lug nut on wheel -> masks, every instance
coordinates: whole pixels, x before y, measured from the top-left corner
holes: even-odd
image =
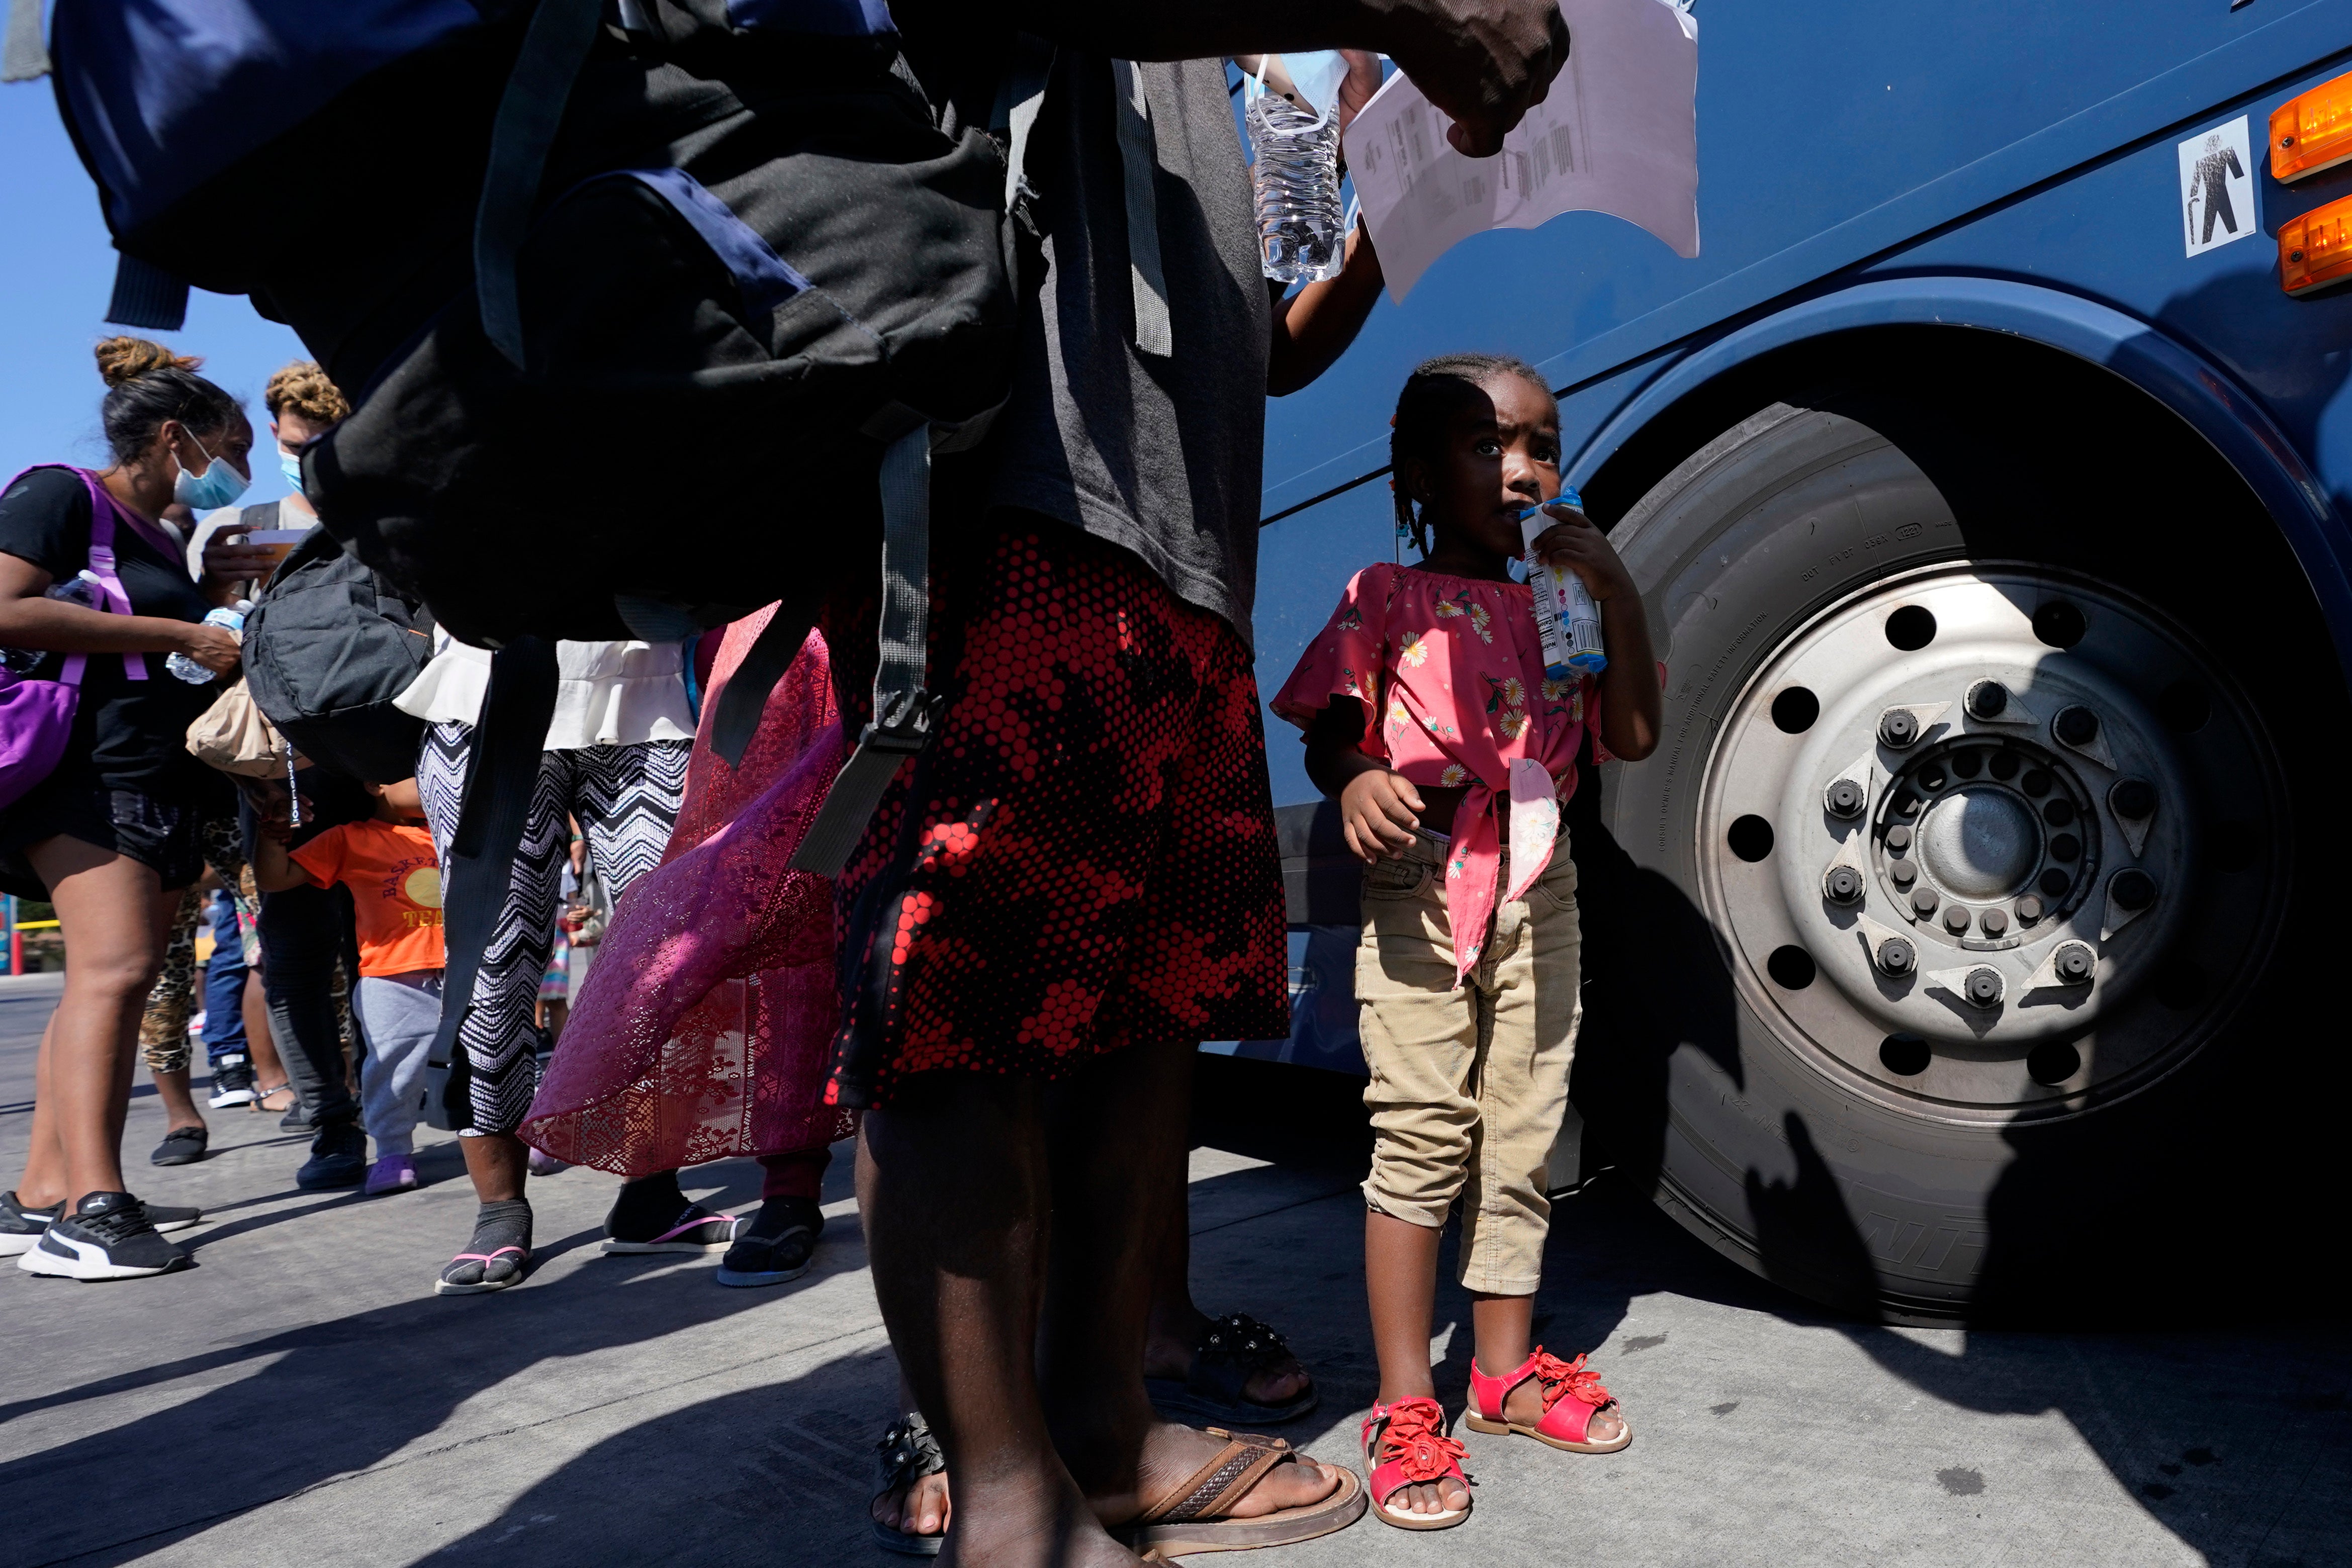
[[[1979,917],[1979,926],[1988,938],[1997,938],[2004,935],[2009,925],[2009,915],[2005,910],[1996,907],[1984,910]]]
[[[1972,716],[1984,721],[1997,718],[2005,712],[2010,695],[2005,686],[1997,681],[1983,680],[1969,688],[1965,700],[1966,710]]]
[[[1909,848],[1913,836],[1913,831],[1908,825],[1898,823],[1887,828],[1884,836],[1884,842],[1890,852],[1899,855]]]
[[[2053,957],[2053,973],[2062,984],[2072,986],[2085,984],[2091,980],[2095,969],[2095,956],[2090,947],[2081,942],[2068,942],[2059,946]]]
[[[1943,916],[1943,922],[1947,929],[1956,936],[1966,933],[1971,922],[1971,912],[1965,905],[1954,904],[1945,909]]]
[[[1831,868],[1824,879],[1824,894],[1831,903],[1842,905],[1850,905],[1861,900],[1864,890],[1864,880],[1860,872],[1852,867],[1841,865]]]
[[[2109,883],[2109,896],[2117,906],[2127,912],[2136,913],[2149,907],[2157,897],[2158,890],[2154,880],[2146,873],[2137,868],[2126,868],[2116,873]]]
[[[2060,741],[2071,747],[2080,747],[2091,744],[2097,737],[2100,726],[2096,714],[2085,706],[2074,706],[2062,709],[2053,721],[2053,732]]]
[[[2115,785],[2109,795],[2109,803],[2117,817],[2126,821],[2137,821],[2148,817],[2156,808],[2158,800],[2154,786],[2145,779],[2126,779]]]
[[[2015,912],[2020,924],[2030,925],[2036,923],[2042,918],[2044,912],[2043,903],[2040,896],[2033,894],[2025,894],[2015,901]]]
[[[1914,890],[1910,896],[1912,906],[1918,915],[1924,917],[1933,915],[1938,902],[1938,895],[1933,888],[1922,884]]]
[[[1883,715],[1878,734],[1882,742],[1892,749],[1902,750],[1913,745],[1919,738],[1919,726],[1916,716],[1906,708],[1892,708]]]
[[[1878,967],[1888,976],[1898,977],[1911,973],[1916,963],[1916,950],[1908,940],[1900,936],[1889,936],[1879,945],[1875,956]]]
[[[1850,820],[1860,816],[1866,803],[1866,793],[1862,784],[1850,779],[1839,779],[1830,783],[1825,793],[1825,807],[1831,816],[1843,820]]]
[[[2002,1000],[2003,984],[2000,973],[1989,967],[1979,967],[1969,971],[1962,983],[1963,996],[1969,1004],[1981,1008],[1992,1008]]]

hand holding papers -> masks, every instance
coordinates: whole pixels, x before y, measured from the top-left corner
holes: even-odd
[[[1456,152],[1444,136],[1448,120],[1402,73],[1394,74],[1346,130],[1343,145],[1370,233],[1378,245],[1390,295],[1399,302],[1443,252],[1473,235],[1493,228],[1533,228],[1571,209],[1607,212],[1643,227],[1687,258],[1698,255],[1696,136],[1696,21],[1668,0],[1562,0],[1573,42],[1567,65],[1493,158],[1473,160]]]

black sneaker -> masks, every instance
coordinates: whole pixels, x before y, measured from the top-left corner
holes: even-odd
[[[208,1149],[208,1128],[200,1125],[171,1129],[151,1156],[151,1163],[160,1167],[197,1163],[205,1158]]]
[[[741,1228],[717,1271],[717,1282],[727,1286],[755,1287],[779,1284],[800,1277],[813,1266],[815,1245],[825,1223],[816,1202],[801,1197],[764,1200],[756,1216]]]
[[[30,1250],[58,1216],[62,1205],[53,1205],[44,1208],[32,1208],[22,1205],[14,1190],[0,1192],[0,1257],[17,1255]]]
[[[142,1204],[128,1192],[100,1192],[84,1196],[72,1216],[59,1218],[18,1260],[19,1269],[31,1273],[86,1281],[152,1276],[184,1266],[187,1256],[156,1231]]]
[[[281,1118],[278,1124],[281,1130],[290,1132],[311,1130],[312,1124],[305,1109],[301,1103],[298,1093],[296,1103],[287,1111]]]
[[[221,1109],[251,1104],[255,1099],[255,1075],[250,1062],[244,1054],[226,1055],[214,1066],[212,1075],[212,1091],[207,1103],[211,1108]]]
[[[354,1123],[344,1121],[324,1126],[318,1130],[310,1146],[310,1156],[296,1174],[297,1187],[306,1190],[323,1190],[359,1186],[365,1178],[367,1166],[365,1133]]]

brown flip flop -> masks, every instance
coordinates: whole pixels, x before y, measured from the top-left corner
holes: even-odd
[[[1225,1440],[1223,1448],[1186,1479],[1152,1502],[1137,1520],[1110,1532],[1148,1560],[1161,1560],[1196,1553],[1292,1545],[1339,1531],[1354,1522],[1366,1510],[1366,1497],[1360,1479],[1346,1467],[1332,1466],[1341,1482],[1326,1500],[1246,1519],[1232,1519],[1225,1513],[1278,1465],[1305,1458],[1282,1438],[1208,1427],[1207,1435]]]

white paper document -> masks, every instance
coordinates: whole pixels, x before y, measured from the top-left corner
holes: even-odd
[[[1667,0],[1561,0],[1572,48],[1546,100],[1531,109],[1496,157],[1473,160],[1456,152],[1444,136],[1450,122],[1402,72],[1394,73],[1344,133],[1346,157],[1391,298],[1400,302],[1438,256],[1470,235],[1496,228],[1530,229],[1572,209],[1607,212],[1644,228],[1685,258],[1698,256],[1696,126],[1696,20]]]

